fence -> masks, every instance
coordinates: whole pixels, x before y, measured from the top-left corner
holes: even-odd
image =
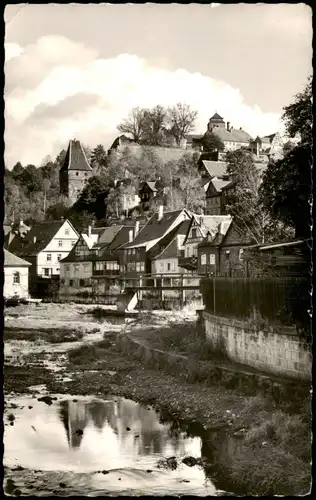
[[[213,315],[243,320],[258,317],[272,325],[295,326],[310,336],[311,332],[311,321],[310,317],[311,307],[311,298],[310,294],[311,286],[310,279],[306,278],[214,278],[201,278],[200,288],[206,311]]]

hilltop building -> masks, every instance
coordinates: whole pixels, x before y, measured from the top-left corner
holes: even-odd
[[[92,169],[88,161],[80,141],[74,139],[70,140],[63,166],[61,168],[59,173],[60,193],[68,198],[70,205],[74,204],[84,188],[87,181],[92,175]]]

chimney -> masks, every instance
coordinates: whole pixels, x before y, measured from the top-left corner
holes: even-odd
[[[36,236],[34,236],[33,238],[33,242],[35,245],[36,241]]]
[[[91,235],[92,228],[90,224],[88,227],[88,236],[90,239]]]
[[[160,221],[163,217],[163,205],[160,205],[158,209],[158,221]]]
[[[131,230],[133,229],[129,230],[129,243],[133,241],[133,230]]]
[[[139,232],[139,221],[136,221],[135,224],[134,235],[135,239],[138,234]]]
[[[23,226],[23,221],[21,218],[19,224],[21,226]]]
[[[227,131],[230,131],[230,122],[227,122]]]

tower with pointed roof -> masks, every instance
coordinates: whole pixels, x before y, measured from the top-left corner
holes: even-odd
[[[208,131],[211,132],[214,127],[218,127],[225,128],[225,122],[223,118],[216,112],[210,119],[208,125]]]
[[[64,162],[59,172],[60,194],[67,197],[71,205],[75,203],[92,174],[92,170],[82,146],[79,140],[73,139],[70,140]]]

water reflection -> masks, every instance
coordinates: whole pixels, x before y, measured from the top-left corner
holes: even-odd
[[[107,480],[116,492],[118,476],[124,479],[144,494],[155,491],[174,492],[190,490],[198,494],[213,494],[214,488],[212,484],[208,486],[211,490],[205,491],[206,476],[203,469],[196,467],[188,467],[180,462],[187,455],[201,457],[202,441],[200,437],[189,437],[174,424],[160,422],[156,412],[132,401],[114,397],[110,397],[105,401],[94,398],[86,398],[70,399],[60,395],[57,402],[50,406],[34,400],[29,401],[26,397],[22,398],[17,410],[14,427],[6,426],[4,463],[9,466],[18,464],[26,468],[48,471],[61,471],[81,473],[95,473],[99,470],[111,471],[111,475],[96,474],[93,479],[99,486],[100,481]],[[171,471],[160,470],[157,466],[159,459],[176,455],[180,465],[177,470]],[[152,474],[147,473],[148,469],[154,470]],[[32,410],[27,408],[31,402]]]

